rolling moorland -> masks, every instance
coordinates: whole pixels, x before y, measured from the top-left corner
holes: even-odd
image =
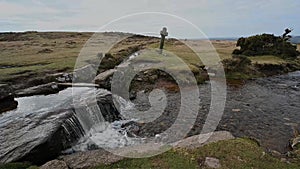
[[[47,83],[53,80],[47,76],[61,72],[72,72],[77,58],[82,48],[86,42],[94,33],[75,33],[53,32],[27,32],[25,33],[4,33],[0,34],[0,82],[12,85],[14,89],[21,89]],[[159,42],[159,38],[138,36],[134,35],[116,45],[109,51],[110,59],[105,58],[101,63],[100,72],[113,68],[120,63],[131,54],[141,49],[150,48],[158,48]],[[290,63],[298,66],[298,61],[285,60],[276,56],[268,55],[257,57],[249,57],[252,63],[250,67],[242,71],[238,70],[228,71],[226,75],[228,79],[249,79],[255,77],[261,77],[275,74],[279,74],[291,71],[282,67],[278,71],[274,70],[263,70],[263,65],[285,65]],[[201,76],[196,76],[201,73],[203,65],[194,52],[182,43],[172,39],[168,39],[166,43],[165,49],[178,55],[184,60],[195,75],[199,83],[203,82],[206,78]],[[232,56],[232,51],[237,48],[235,41],[213,40],[212,44],[222,60],[229,60],[234,59]],[[112,36],[123,36],[122,33],[103,33],[103,41],[107,40]],[[231,68],[224,63],[224,68]],[[200,52],[197,54],[205,55],[205,52]],[[83,65],[90,63],[87,60]],[[196,44],[201,46],[201,41]],[[98,44],[104,43],[99,40]],[[180,67],[173,68],[180,70]],[[261,67],[261,71],[260,69],[254,67]],[[298,43],[298,50],[300,47]]]
[[[9,84],[16,91],[39,85],[50,83],[56,80],[56,75],[62,73],[72,73],[79,53],[93,33],[87,32],[27,32],[23,33],[0,33],[0,83]],[[247,138],[237,138],[226,140],[213,143],[194,149],[175,148],[158,156],[142,159],[124,159],[113,164],[109,165],[102,164],[93,168],[185,168],[208,168],[205,164],[205,157],[214,157],[220,160],[223,168],[299,168],[300,162],[300,151],[296,150],[286,156],[275,152],[267,152],[256,140]],[[246,57],[252,62],[247,64],[243,65],[243,58],[232,55],[232,53],[236,48],[237,41],[216,40],[212,40],[211,43],[220,57],[224,66],[228,84],[233,85],[243,83],[248,80],[255,78],[277,75],[300,70],[300,58],[290,59],[284,59],[273,55],[255,56]],[[116,44],[106,55],[98,69],[98,73],[102,73],[113,68],[121,63],[131,55],[139,50],[150,49],[157,49],[159,45],[159,39],[154,37],[147,37],[139,35],[133,35]],[[183,59],[195,76],[199,85],[208,80],[207,69],[195,53],[180,41],[173,39],[166,39],[165,49],[174,53]],[[172,84],[160,82],[163,81],[174,82],[170,78],[163,76],[152,79],[147,76],[147,82],[136,81],[133,85],[136,90],[141,90],[141,88],[149,88],[151,91],[151,86],[156,83],[167,84],[168,89],[176,92],[179,90]],[[100,34],[100,40],[95,42],[96,46],[104,43],[113,37],[117,36],[124,37],[129,34],[107,32]],[[29,163],[11,163],[4,165],[0,165],[0,169],[8,168],[29,168],[31,169],[40,168]],[[94,56],[85,60],[79,62],[79,67],[83,67],[93,62]],[[183,70],[182,66],[174,65],[170,69],[179,72]],[[201,48],[202,41],[188,40],[190,44],[198,45]],[[160,60],[160,57],[149,55],[149,61],[153,60]],[[203,50],[196,54],[205,56],[210,55]],[[300,49],[300,44],[297,44],[298,52]],[[183,81],[188,80],[181,77]],[[292,42],[296,42],[295,38]]]

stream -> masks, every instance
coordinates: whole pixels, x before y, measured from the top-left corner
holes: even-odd
[[[229,131],[238,137],[248,136],[258,139],[263,147],[284,153],[288,150],[287,145],[289,141],[293,136],[293,128],[299,128],[300,116],[300,71],[283,75],[257,79],[248,81],[244,84],[239,86],[228,86],[228,90],[225,111],[219,124],[216,130],[225,130]],[[0,143],[15,145],[20,141],[29,140],[28,137],[33,137],[38,139],[46,132],[48,124],[43,119],[45,118],[43,112],[55,112],[55,110],[70,108],[73,103],[73,98],[94,89],[86,88],[69,88],[55,94],[44,96],[34,96],[17,98],[19,105],[17,109],[12,111],[0,114],[0,127],[1,131],[0,138]],[[84,151],[101,147],[116,148],[140,143],[149,133],[159,133],[165,130],[159,125],[145,125],[141,127],[137,138],[133,137],[129,137],[127,131],[120,126],[125,123],[130,122],[130,119],[113,122],[112,123],[104,122],[100,124],[90,124],[93,126],[71,149],[67,149],[64,153],[71,153],[75,151]],[[210,97],[209,93],[210,87],[209,83],[199,86],[201,98],[201,107],[194,126],[188,135],[199,134],[205,121],[205,117],[208,111],[210,104]],[[160,124],[160,122],[169,123],[164,126],[170,126],[176,116],[174,112],[178,111],[180,96],[179,92],[167,94],[168,101],[168,105],[166,109],[167,116],[163,116],[157,119],[155,123]],[[147,95],[140,95],[133,101],[140,110],[147,109],[148,105]],[[53,118],[61,119],[60,114],[53,114]],[[81,123],[83,126],[81,117],[77,117]],[[79,125],[78,123],[72,122],[72,125]],[[9,140],[15,140],[11,143],[8,143]],[[31,121],[35,121],[32,125]],[[40,127],[35,126],[40,125]]]
[[[228,130],[237,136],[246,136],[256,138],[261,142],[262,146],[283,153],[287,151],[287,146],[290,139],[294,137],[293,132],[294,128],[299,130],[300,118],[300,71],[297,71],[284,75],[262,78],[247,82],[245,85],[238,88],[229,88],[228,93],[227,102],[224,115],[219,126],[220,129]],[[234,109],[241,109],[235,113]]]

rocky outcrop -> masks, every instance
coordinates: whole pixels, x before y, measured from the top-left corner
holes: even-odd
[[[105,90],[98,90],[79,95],[81,99],[77,102],[72,102],[72,98],[64,103],[60,105],[53,105],[54,108],[41,110],[27,114],[13,115],[10,117],[17,116],[12,120],[11,118],[7,119],[0,119],[1,122],[0,127],[0,163],[6,163],[19,161],[21,162],[28,161],[34,164],[40,165],[46,162],[54,159],[59,156],[62,151],[72,146],[80,138],[85,134],[85,130],[79,120],[80,114],[88,118],[88,113],[86,105],[95,105],[97,104],[101,112],[93,112],[94,114],[97,113],[102,114],[105,120],[110,122],[121,119],[120,114],[114,106],[111,93]],[[79,112],[75,109],[86,110],[83,112]],[[77,115],[74,114],[76,110]],[[83,119],[86,121],[89,119]],[[94,95],[97,97],[92,97]]]
[[[60,91],[64,89],[57,85],[57,83],[53,82],[51,83],[45,84],[28,88],[23,90],[16,91],[16,95],[19,97],[29,96],[38,95],[45,95],[58,93]]]
[[[54,160],[52,161],[50,161],[45,164],[44,165],[39,168],[41,169],[69,169],[67,165],[64,161]]]
[[[101,150],[97,150],[85,152],[81,152],[70,155],[62,156],[59,159],[63,160],[68,166],[69,168],[74,169],[86,169],[94,167],[101,165],[108,165],[119,161],[123,159],[124,159],[124,157],[118,156],[104,150],[100,149]]]
[[[218,131],[212,133],[196,135],[179,141],[173,144],[174,147],[177,148],[185,148],[192,149],[204,146],[205,145],[210,143],[219,141],[224,140],[234,139],[235,138],[230,132],[226,131]]]
[[[4,125],[0,126],[1,130],[0,137],[0,163],[4,163],[20,161],[29,161],[38,164],[42,162],[48,161],[56,157],[65,146],[67,147],[67,145],[63,143],[68,143],[67,138],[63,136],[65,134],[64,130],[60,127],[67,118],[71,116],[72,111],[64,110],[65,111],[45,112],[41,112],[28,115],[26,117],[15,120]]]
[[[0,113],[11,110],[17,108],[18,103],[14,100],[14,95],[12,90],[9,85],[5,84],[0,84]]]
[[[166,73],[165,72],[153,69],[149,70],[148,70],[140,72],[135,72],[137,73],[135,77],[132,80],[131,88],[132,86],[134,90],[131,91],[134,92],[138,88],[142,88],[146,86],[150,86],[154,84],[159,80],[157,79],[162,79],[166,81],[172,81],[173,79]],[[115,69],[110,69],[97,75],[93,80],[95,84],[99,85],[100,88],[103,88],[109,90],[111,89],[111,83],[114,73],[115,73],[119,70]],[[130,65],[130,61],[127,61],[118,66],[119,68],[122,67],[126,67]],[[118,83],[121,85],[123,85],[122,81],[121,83],[115,81],[115,84],[113,85],[118,85]],[[121,86],[119,87],[123,87],[125,86]],[[116,79],[115,79],[113,80],[118,80]]]
[[[111,87],[111,81],[113,74],[118,70],[114,69],[111,69],[106,71],[102,73],[101,73],[95,77],[94,82],[100,86],[101,88],[108,89],[108,91]]]

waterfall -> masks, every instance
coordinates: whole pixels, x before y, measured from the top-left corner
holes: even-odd
[[[75,114],[72,114],[71,117],[67,118],[62,125],[64,136],[66,139],[66,141],[63,146],[66,148],[70,147],[69,146],[69,144],[71,144],[75,142],[79,139],[85,135],[85,131],[82,126],[77,117]]]
[[[126,129],[121,127],[125,124],[133,122],[130,120],[125,120],[121,117],[121,113],[127,114],[132,110],[134,105],[130,102],[128,102],[122,98],[117,96],[114,96],[116,102],[116,106],[119,107],[120,113],[116,108],[112,100],[113,96],[109,93],[104,95],[101,92],[97,92],[97,101],[84,101],[80,100],[80,104],[74,109],[73,117],[65,122],[68,123],[68,126],[76,125],[80,125],[80,127],[77,126],[72,128],[70,132],[68,127],[64,127],[67,131],[66,133],[77,133],[75,134],[71,134],[71,137],[75,136],[77,139],[76,144],[72,146],[73,147],[63,152],[66,153],[70,153],[80,151],[84,151],[94,149],[96,149],[100,147],[105,148],[115,148],[127,146],[136,144],[137,142],[141,142],[139,138],[128,137]],[[76,132],[72,132],[72,130],[79,130]]]
[[[80,123],[85,132],[85,133],[89,133],[91,131],[100,131],[104,130],[107,123],[104,117],[103,118],[103,113],[111,113],[109,112],[104,112],[104,110],[101,111],[100,105],[96,104],[91,104],[91,105],[84,107],[76,108],[75,111],[76,109],[75,115]]]
[[[71,150],[64,151],[67,153],[78,151],[83,151],[91,148],[88,147],[94,147],[105,146],[109,143],[108,147],[113,146],[111,147],[123,146],[128,143],[127,138],[126,132],[122,132],[121,126],[117,128],[114,123],[118,123],[119,121],[123,121],[121,115],[115,106],[112,97],[111,93],[105,90],[100,89],[95,91],[88,92],[79,98],[75,99],[74,104],[72,110],[72,116],[65,120],[62,126],[63,129],[68,141],[70,142],[72,147]],[[118,102],[122,102],[121,107],[126,106],[125,100],[121,98],[117,98]],[[92,96],[90,98],[91,94],[96,94],[96,100]],[[124,108],[120,109],[123,110]]]

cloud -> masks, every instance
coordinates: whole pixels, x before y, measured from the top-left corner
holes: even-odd
[[[209,36],[217,37],[218,36],[244,36],[252,34],[266,32],[281,33],[284,28],[288,27],[299,28],[300,24],[297,17],[300,6],[300,2],[296,0],[254,0],[250,1],[246,0],[226,0],[222,1],[200,0],[188,0],[184,1],[180,0],[125,0],[53,0],[17,0],[13,1],[5,0],[0,0],[0,31],[44,30],[59,30],[88,31],[94,31],[112,20],[132,13],[152,11],[170,13],[187,19],[199,27]],[[136,22],[141,26],[142,24],[149,26],[147,18],[141,18]],[[182,24],[173,29],[177,31],[181,31]],[[198,36],[195,32],[188,32],[192,36]],[[300,34],[300,30],[295,30],[294,34]],[[157,23],[151,27],[157,29],[156,26],[161,24]],[[161,19],[159,18],[153,21],[157,22]],[[179,35],[183,32],[175,32]]]
[[[25,3],[25,4],[20,3],[20,4],[14,2],[6,1],[0,1],[0,15],[1,19],[12,17],[12,18],[17,16],[26,15],[43,14],[43,13],[54,14],[58,12],[57,10],[53,8],[43,7],[41,9],[41,7],[34,4],[35,3],[29,4]]]

